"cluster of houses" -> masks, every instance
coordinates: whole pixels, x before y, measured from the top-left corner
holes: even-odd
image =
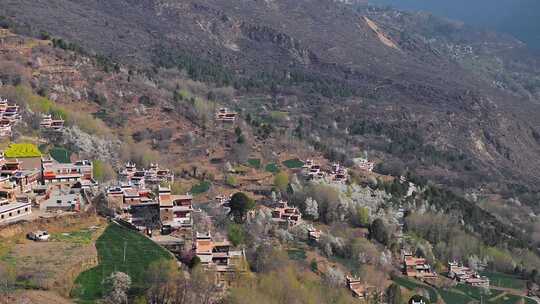
[[[120,182],[128,183],[138,188],[143,188],[148,187],[150,188],[155,187],[162,183],[172,183],[174,180],[174,174],[168,169],[160,168],[158,164],[150,164],[149,169],[138,169],[134,163],[128,162],[123,169],[119,173],[119,178]]]
[[[332,168],[330,174],[332,180],[336,182],[346,182],[348,177],[348,175],[347,168],[344,167],[337,163],[336,163],[332,165]]]
[[[191,194],[176,195],[172,194],[170,185],[174,180],[174,175],[167,169],[161,169],[157,164],[153,164],[147,169],[138,170],[135,164],[127,163],[119,174],[120,184],[108,188],[107,193],[109,205],[116,209],[121,209],[121,213],[116,216],[118,220],[126,221],[139,230],[144,231],[151,235],[152,230],[160,228],[161,234],[152,237],[159,243],[175,253],[182,253],[190,244],[194,254],[199,258],[201,265],[215,273],[216,283],[223,287],[227,286],[233,279],[241,265],[240,261],[246,257],[243,250],[234,250],[230,242],[225,239],[218,241],[208,233],[203,234],[193,231],[193,215],[195,211],[193,207],[193,198]],[[229,198],[219,196],[218,202],[225,205]]]
[[[453,280],[457,282],[477,287],[489,288],[490,284],[490,279],[484,276],[480,276],[477,272],[454,261],[448,263],[448,277]]]
[[[270,208],[271,218],[272,222],[281,228],[286,229],[292,228],[302,223],[303,223],[302,214],[297,207],[289,206],[287,201],[281,200],[273,204]],[[228,205],[230,201],[230,196],[217,195],[215,198],[216,205],[225,208],[229,208]],[[320,235],[320,231],[313,228],[313,232],[309,234],[314,240],[318,241]],[[255,214],[253,210],[249,215],[253,216]],[[268,208],[267,206],[262,208]]]
[[[146,169],[138,169],[134,163],[128,162],[119,173],[118,185],[107,188],[107,198],[109,206],[121,211],[117,218],[126,221],[138,229],[150,232],[156,228],[161,228],[161,234],[165,236],[171,234],[182,238],[182,242],[173,244],[181,244],[183,250],[187,239],[191,241],[191,250],[203,267],[215,273],[215,283],[226,288],[244,268],[245,250],[238,250],[226,239],[214,237],[209,233],[194,232],[193,225],[194,211],[192,194],[173,195],[170,186],[174,181],[174,174],[168,169],[160,168],[158,164],[152,164]],[[47,156],[36,159],[7,159],[0,152],[0,224],[23,219],[37,210],[41,212],[77,212],[83,209],[84,202],[84,190],[96,186],[93,175],[93,165],[91,161],[81,160],[70,163],[60,163]],[[326,170],[312,160],[305,160],[302,170],[309,179],[328,178],[335,182],[342,183],[348,180],[348,169],[338,164],[333,164]],[[298,208],[291,206],[285,201],[279,201],[270,208],[272,221],[281,228],[288,229],[303,223],[302,214]],[[409,277],[422,280],[435,279],[437,275],[425,259],[405,253],[403,257],[403,273]],[[467,267],[461,266],[454,262],[449,264],[448,277],[459,282],[478,287],[489,287],[489,280]],[[7,100],[0,98],[0,136],[10,136],[12,126],[20,120],[19,107],[15,105],[9,105]],[[356,278],[346,277],[346,286],[357,299],[365,299],[376,289]],[[64,128],[64,119],[55,119],[50,115],[44,115],[40,124],[41,129],[59,131]],[[234,123],[238,114],[221,107],[214,118],[219,122]],[[355,160],[357,167],[363,170],[372,171],[375,164],[363,158]],[[307,235],[310,241],[318,242],[321,236],[321,230],[310,227]],[[215,198],[220,206],[227,207],[230,197],[220,196]]]
[[[19,105],[9,104],[7,99],[0,98],[0,137],[8,137],[12,135],[12,128],[21,118],[19,111]]]
[[[339,183],[346,182],[348,178],[348,172],[346,168],[337,163],[334,164],[333,163],[329,171],[325,171],[321,165],[317,163],[310,159],[309,159],[304,162],[304,164],[302,168],[305,175],[311,180],[316,179],[320,179],[328,177],[333,181]]]
[[[370,162],[367,158],[359,157],[361,158],[356,158],[353,160],[356,166],[361,170],[365,171],[372,172],[375,166],[375,163],[371,161]]]
[[[79,212],[84,204],[83,191],[93,187],[97,184],[93,178],[92,162],[85,160],[78,161],[71,163],[60,163],[47,156],[31,158],[26,158],[22,160],[5,158],[3,154],[0,154],[0,224],[11,222],[27,218],[32,214],[32,209],[47,213],[70,212]]]
[[[162,225],[166,220],[169,221],[172,216],[169,216],[173,209],[168,207],[174,204],[176,199],[170,193],[170,188],[160,186],[163,184],[171,184],[174,180],[174,174],[168,169],[160,168],[158,164],[151,164],[148,169],[138,169],[134,163],[128,162],[119,173],[119,184],[108,188],[107,191],[107,198],[110,209],[121,210],[121,218],[141,229],[152,228]],[[189,203],[192,199],[189,195]]]
[[[53,119],[51,114],[46,114],[45,116],[44,114],[40,123],[40,127],[43,129],[57,131],[61,131],[64,127],[64,120],[60,119]]]
[[[489,278],[482,276],[477,272],[468,267],[461,265],[456,262],[448,262],[448,272],[447,276],[454,281],[476,287],[480,287],[489,288],[490,284]],[[405,252],[403,255],[403,273],[409,277],[421,280],[437,279],[437,273],[435,273],[430,265],[425,258],[414,257],[412,254]]]

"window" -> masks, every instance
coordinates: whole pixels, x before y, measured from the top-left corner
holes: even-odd
[[[4,215],[2,213],[1,218],[2,219],[4,219]]]
[[[28,212],[28,207],[26,207],[25,210],[25,212]]]
[[[17,214],[20,214],[21,210],[19,210],[21,209],[17,210]]]

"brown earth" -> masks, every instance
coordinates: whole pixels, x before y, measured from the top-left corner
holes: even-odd
[[[67,217],[37,220],[33,223],[21,223],[12,225],[0,231],[9,236],[0,239],[2,243],[1,249],[2,259],[15,267],[18,281],[23,281],[30,285],[47,291],[42,293],[26,293],[18,294],[17,298],[23,301],[30,299],[28,303],[42,303],[38,302],[31,302],[42,297],[46,300],[61,296],[68,297],[77,276],[83,271],[95,266],[97,262],[97,251],[95,247],[95,241],[103,231],[103,220],[92,216],[86,217]],[[27,232],[41,229],[46,230],[51,234],[75,232],[93,226],[100,227],[93,232],[91,241],[80,242],[69,239],[60,241],[38,242],[27,240],[25,236]]]
[[[36,290],[26,290],[24,291],[18,291],[13,294],[7,295],[0,299],[0,304],[70,304],[75,303],[68,299],[62,297],[55,293],[50,291]]]

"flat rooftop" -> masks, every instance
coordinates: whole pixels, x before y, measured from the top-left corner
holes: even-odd
[[[9,211],[24,207],[29,206],[31,206],[31,203],[13,203],[11,204],[0,206],[0,213],[9,212]]]

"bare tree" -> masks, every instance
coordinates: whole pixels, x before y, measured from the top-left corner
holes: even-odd
[[[308,197],[305,202],[305,214],[312,218],[313,220],[317,220],[319,217],[319,210],[317,201],[310,197]]]
[[[215,274],[199,267],[196,267],[191,274],[191,278],[188,278],[186,274],[180,271],[178,267],[174,261],[170,261],[160,260],[150,265],[146,275],[147,280],[150,286],[146,293],[147,301],[153,304],[211,304],[217,297],[219,288],[215,281]]]
[[[105,303],[116,304],[127,304],[128,300],[127,293],[131,285],[131,278],[126,273],[120,272],[113,272],[110,276],[105,283],[112,285],[112,289],[108,295],[105,299]]]
[[[13,270],[8,265],[1,263],[0,264],[0,295],[4,294],[10,291],[11,291],[14,286],[15,280],[15,274]]]
[[[191,286],[192,295],[190,304],[208,304],[213,303],[217,296],[220,290],[219,286],[216,284],[215,279],[216,275],[214,272],[205,270],[200,267],[196,267],[193,271],[191,277],[191,281],[190,288]],[[177,304],[183,304],[181,303],[174,303]]]

